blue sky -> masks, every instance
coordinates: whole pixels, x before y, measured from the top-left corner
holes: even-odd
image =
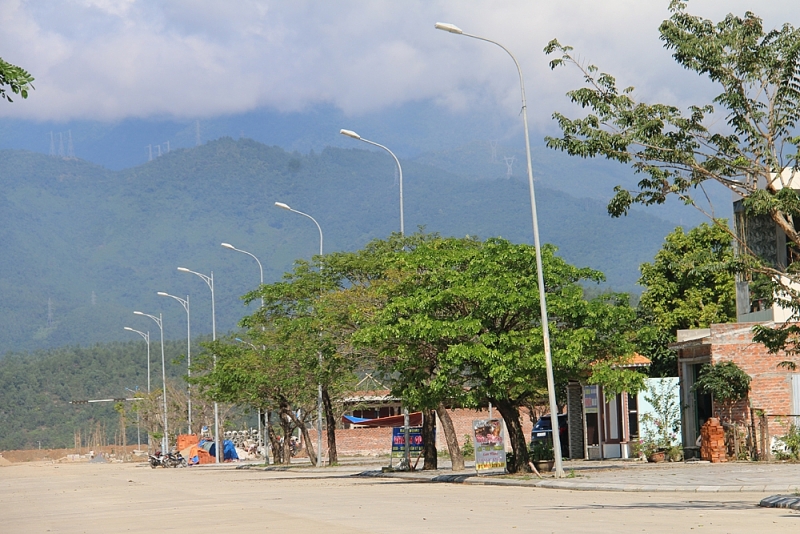
[[[354,0],[321,1],[173,0],[166,2],[143,0],[0,0],[0,57],[26,68],[37,78],[30,99],[0,106],[0,116],[37,121],[115,121],[134,118],[205,119],[265,109],[291,113],[322,105],[333,106],[354,119],[415,102],[432,102],[446,114],[465,114],[477,109],[511,119],[519,116],[519,97],[516,74],[508,57],[495,46],[433,29],[436,21],[455,23],[466,31],[500,41],[518,56],[526,78],[533,133],[552,130],[551,112],[571,109],[563,93],[582,82],[576,69],[549,70],[543,48],[552,37],[573,46],[582,58],[617,76],[622,85],[635,85],[640,98],[686,105],[711,94],[709,85],[676,66],[658,40],[657,24],[668,16],[668,0],[534,0],[508,1],[410,0],[406,1]],[[800,21],[800,4],[790,1],[691,0],[688,11],[718,20],[728,12],[742,14],[749,8],[764,18],[767,27]]]

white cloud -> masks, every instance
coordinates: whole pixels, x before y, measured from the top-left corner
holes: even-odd
[[[667,15],[667,1],[615,0],[511,0],[506,2],[445,0],[382,1],[340,0],[336,2],[227,0],[40,0],[35,2],[0,0],[0,57],[26,68],[36,77],[36,89],[27,101],[0,106],[1,115],[46,120],[89,119],[109,120],[147,116],[210,117],[265,107],[292,111],[329,102],[354,116],[415,100],[432,99],[455,112],[490,104],[512,117],[520,111],[517,78],[510,59],[496,46],[434,30],[435,21],[453,22],[467,31],[500,41],[517,55],[525,74],[533,128],[550,122],[551,110],[569,108],[563,93],[581,82],[576,69],[549,70],[542,48],[553,37],[573,46],[585,59],[616,75],[621,83],[635,85],[640,96],[687,103],[706,87],[675,65],[658,40],[657,26]],[[717,19],[729,11],[744,13],[750,1],[699,0],[690,2],[690,12]],[[787,0],[753,8],[771,26],[800,19],[800,6]]]

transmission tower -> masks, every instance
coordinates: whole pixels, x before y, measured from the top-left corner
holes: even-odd
[[[504,159],[507,166],[507,171],[506,178],[510,178],[512,176],[513,170],[513,164],[515,161],[515,156],[511,156],[511,157],[504,156]]]
[[[47,322],[49,328],[53,325],[53,310],[52,299],[48,297],[48,305]]]
[[[50,149],[49,154],[51,157],[55,157],[56,155],[54,139],[54,136],[52,130],[50,133]]]
[[[491,149],[491,161],[496,163],[497,159],[497,149],[498,141],[496,140],[490,140],[489,142]]]
[[[75,159],[74,153],[73,140],[72,142],[71,130],[68,130],[68,138],[67,155],[67,159]]]
[[[148,149],[148,161],[152,161],[153,158],[152,153],[152,145],[148,145],[144,148]]]
[[[59,157],[63,158],[64,156],[64,148],[63,133],[59,132],[59,148],[58,153]]]

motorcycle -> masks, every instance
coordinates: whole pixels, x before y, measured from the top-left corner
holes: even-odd
[[[156,451],[155,455],[149,455],[149,463],[152,469],[159,467],[169,468],[187,467],[189,462],[178,452],[171,452],[164,455],[160,451]]]
[[[172,453],[168,453],[165,459],[165,467],[170,467],[174,468],[181,467],[187,467],[188,463],[186,459],[182,456],[180,452],[176,452]]]
[[[148,459],[150,466],[154,469],[160,466],[164,466],[164,457],[161,453],[161,451],[156,451],[156,453],[149,455]]]

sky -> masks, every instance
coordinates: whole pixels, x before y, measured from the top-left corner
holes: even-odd
[[[300,112],[322,105],[333,106],[349,117],[362,117],[415,102],[432,102],[445,113],[463,114],[479,108],[516,118],[520,109],[518,79],[510,58],[495,45],[433,29],[436,22],[450,22],[467,32],[498,41],[516,55],[524,73],[532,131],[552,129],[552,111],[571,109],[564,92],[581,84],[577,68],[550,69],[543,48],[553,38],[574,47],[580,58],[616,76],[621,86],[635,85],[637,97],[685,106],[710,93],[710,86],[676,65],[658,39],[658,24],[668,16],[668,0],[471,0],[338,0],[334,1],[178,0],[0,0],[0,57],[33,73],[35,89],[27,100],[0,105],[0,116],[37,121],[87,120],[109,122],[135,118],[202,119],[266,109],[282,112]],[[793,0],[750,1],[732,0],[690,0],[688,12],[717,20],[729,12],[741,15],[750,8],[763,18],[768,29],[787,22],[800,25],[800,4]]]

